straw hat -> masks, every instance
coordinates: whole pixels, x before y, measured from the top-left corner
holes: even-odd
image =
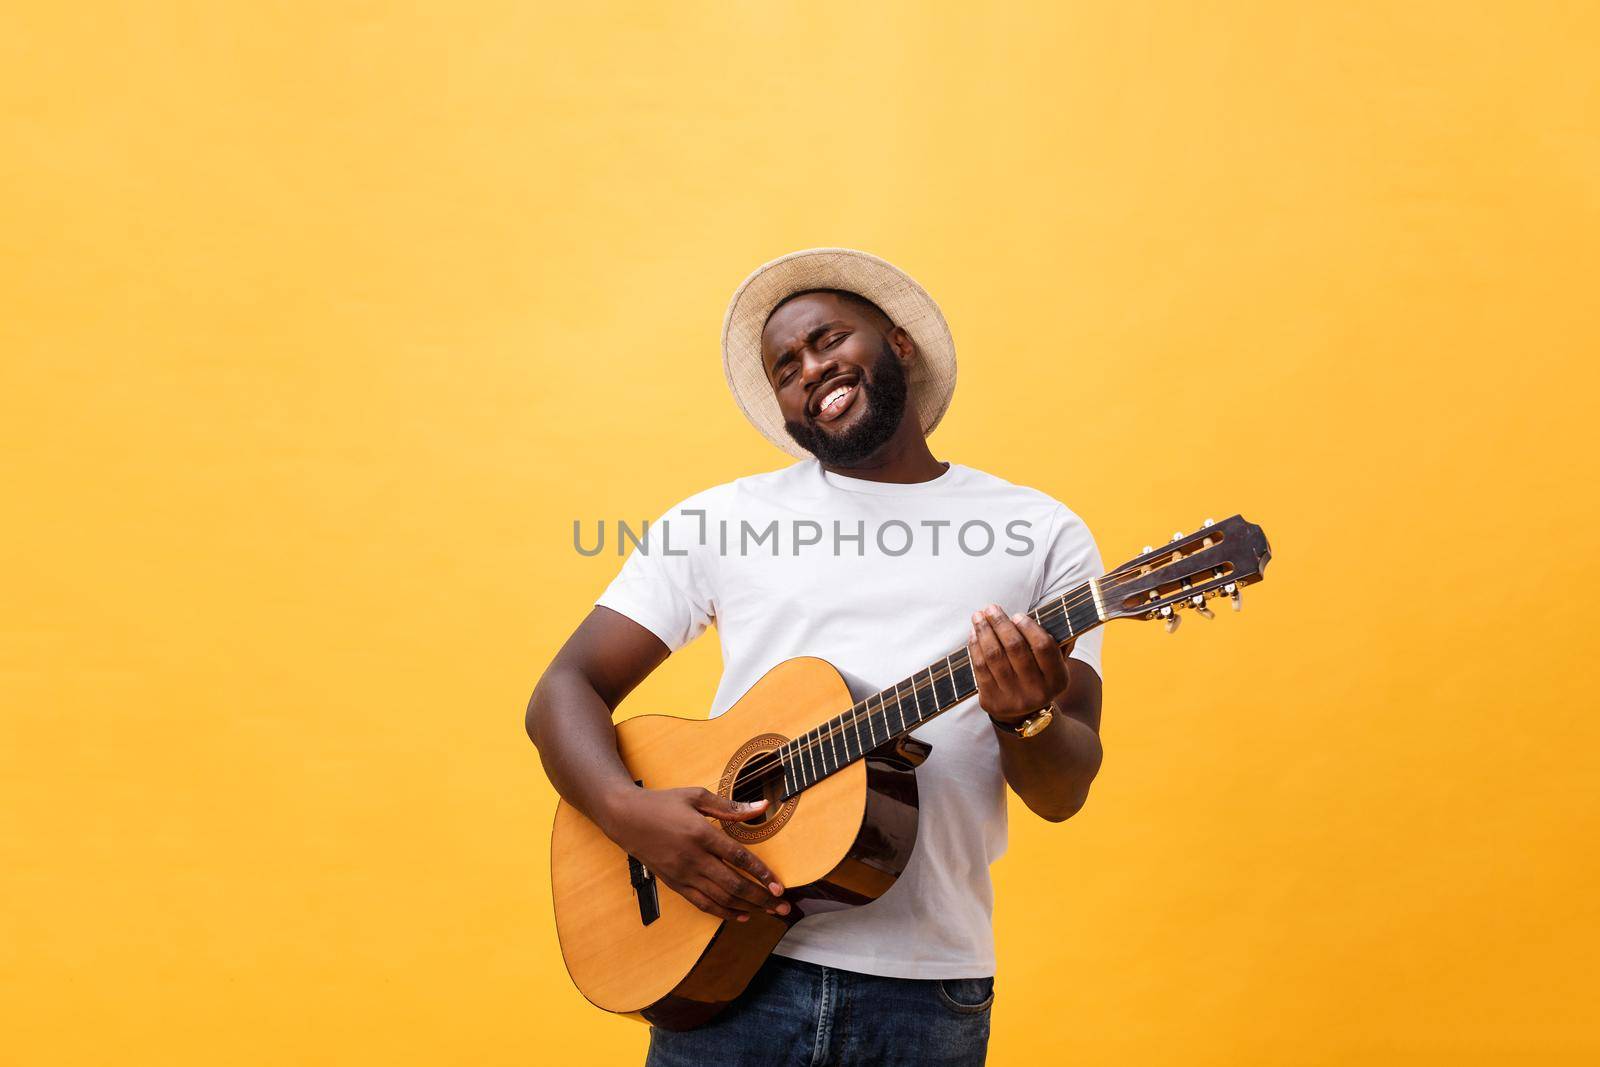
[[[749,420],[772,444],[800,459],[813,458],[787,434],[779,406],[763,367],[760,339],[767,320],[775,306],[794,293],[812,289],[839,289],[854,292],[879,305],[893,323],[906,329],[918,347],[918,357],[908,372],[908,392],[925,436],[935,428],[950,403],[956,379],[956,361],[953,337],[938,305],[916,281],[890,263],[864,252],[843,248],[814,248],[785,255],[756,268],[735,291],[726,312],[722,337],[724,371],[736,402]]]

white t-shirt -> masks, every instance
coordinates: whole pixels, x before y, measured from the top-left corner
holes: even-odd
[[[971,613],[995,602],[1013,615],[1104,573],[1096,544],[1081,518],[1044,493],[954,463],[931,481],[904,485],[841,477],[808,460],[774,472],[739,479],[691,496],[653,523],[597,602],[642,624],[675,651],[715,623],[725,667],[709,713],[720,715],[773,666],[795,656],[818,656],[837,668],[858,701],[966,645]],[[806,916],[776,949],[779,955],[864,973],[922,979],[990,976],[995,971],[989,865],[1005,851],[1007,828],[1004,780],[991,724],[974,697],[914,731],[933,751],[917,772],[920,814],[916,844],[906,870],[884,895],[869,905]],[[1079,637],[1072,655],[1100,672],[1101,629]]]

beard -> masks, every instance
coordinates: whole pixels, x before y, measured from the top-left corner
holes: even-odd
[[[907,375],[886,339],[879,357],[858,385],[866,408],[851,428],[838,434],[829,434],[809,414],[804,422],[785,421],[785,429],[794,441],[824,464],[836,466],[849,466],[864,460],[893,437],[904,417],[908,390]]]

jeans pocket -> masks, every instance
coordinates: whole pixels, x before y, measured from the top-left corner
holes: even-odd
[[[994,978],[938,979],[935,984],[939,1001],[948,1009],[959,1014],[972,1015],[984,1013],[990,1009],[995,997]]]

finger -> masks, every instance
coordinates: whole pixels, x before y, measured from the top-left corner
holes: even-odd
[[[1008,690],[1015,684],[1015,673],[1012,669],[1004,649],[995,632],[990,618],[986,612],[980,612],[975,616],[978,645],[982,651],[986,665],[993,680],[998,688]]]
[[[713,849],[725,862],[736,869],[747,872],[755,878],[774,896],[781,896],[784,890],[778,878],[756,854],[729,838],[724,834],[714,834],[715,842]]]
[[[743,877],[724,863],[714,860],[707,872],[707,877],[728,896],[723,902],[743,910],[774,911],[777,904],[766,889]]]
[[[765,909],[768,901],[759,896],[760,891],[719,862],[715,862],[699,870],[699,877],[695,884],[700,891],[717,905],[728,908],[739,914]],[[750,890],[754,900],[745,898],[746,887]]]
[[[1032,689],[1034,684],[1043,680],[1039,674],[1038,667],[1028,643],[1012,620],[996,605],[990,605],[986,613],[996,637],[999,641],[1014,675],[1023,689]]]
[[[752,906],[769,910],[774,909],[775,903],[769,889],[745,877],[727,861],[728,846],[732,845],[735,850],[742,850],[742,846],[737,845],[720,832],[711,831],[702,842],[710,856],[709,866],[705,870],[706,874],[725,890],[738,898],[742,906]]]
[[[690,886],[673,886],[672,888],[700,910],[723,919],[738,921],[742,914],[735,910],[717,904],[700,891]]]
[[[742,821],[758,816],[765,810],[767,803],[765,799],[752,802],[737,802],[705,789],[701,789],[692,802],[696,809],[703,814],[725,821]]]
[[[989,668],[987,659],[976,636],[976,615],[974,620],[974,635],[969,642],[968,649],[975,681],[977,686],[980,706],[986,709],[999,695],[999,687]]]
[[[1025,614],[1018,614],[1011,618],[1029,645],[1031,652],[1043,675],[1049,694],[1059,694],[1067,688],[1068,676],[1064,653],[1056,643],[1053,637],[1040,625]]]

